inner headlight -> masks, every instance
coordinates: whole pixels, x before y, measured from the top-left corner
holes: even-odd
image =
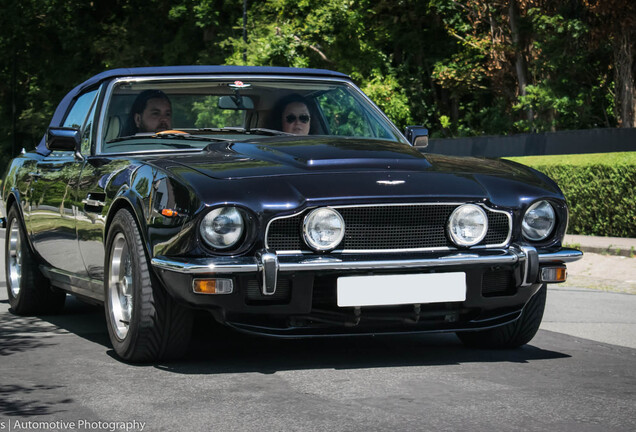
[[[228,249],[237,244],[241,238],[244,231],[244,221],[240,211],[234,207],[219,207],[209,212],[203,219],[200,225],[200,233],[205,242],[212,247],[216,249]]]
[[[451,215],[448,222],[448,231],[451,241],[457,245],[466,247],[475,245],[482,241],[487,234],[488,226],[488,220],[485,211],[479,206],[472,204],[466,204],[456,208]]]
[[[523,235],[529,240],[534,241],[540,241],[546,239],[551,233],[556,223],[555,212],[551,204],[544,200],[532,204],[525,213],[522,224]]]
[[[304,238],[308,246],[314,250],[319,251],[326,251],[334,249],[342,240],[344,236],[345,228],[344,220],[338,212],[330,208],[324,207],[313,210],[305,217],[303,225],[303,232]]]

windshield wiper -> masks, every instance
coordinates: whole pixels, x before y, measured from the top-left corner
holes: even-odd
[[[107,141],[107,144],[117,143],[119,142],[143,139],[147,138],[160,139],[175,139],[182,140],[205,141],[213,142],[228,141],[228,139],[194,135],[187,133],[162,133],[160,134],[149,134],[126,136],[120,137]],[[173,143],[162,143],[163,145],[174,146],[178,148],[190,148],[190,145]]]
[[[248,129],[240,127],[226,127],[224,128],[203,128],[197,129],[197,132],[205,134],[206,133],[236,133],[250,135],[263,135],[274,136],[283,135],[285,136],[294,134],[287,133],[277,130],[265,128],[254,128]]]
[[[293,134],[277,130],[265,128],[254,128],[249,130],[249,132],[261,135],[277,136],[281,135],[286,136],[295,135]]]

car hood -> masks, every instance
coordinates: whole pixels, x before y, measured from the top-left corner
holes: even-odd
[[[410,145],[385,141],[347,138],[278,137],[245,142],[212,144],[203,154],[186,154],[168,159],[156,159],[153,163],[169,171],[187,176],[190,184],[201,183],[195,178],[203,176],[214,179],[231,181],[235,186],[239,183],[257,184],[262,187],[275,188],[284,196],[287,188],[301,200],[311,199],[372,196],[376,197],[405,196],[487,199],[509,205],[506,198],[540,195],[553,194],[560,196],[560,192],[554,183],[546,177],[527,167],[510,162],[491,159],[457,157],[422,153]]]

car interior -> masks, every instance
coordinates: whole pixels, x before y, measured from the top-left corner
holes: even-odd
[[[231,78],[197,78],[183,80],[154,78],[129,80],[121,79],[114,82],[107,102],[108,106],[102,136],[106,148],[108,143],[120,140],[126,135],[124,131],[135,98],[144,90],[161,90],[169,97],[172,107],[172,129],[198,135],[226,135],[234,133],[234,137],[263,128],[270,134],[282,134],[277,103],[291,95],[298,95],[306,99],[311,118],[309,134],[387,139],[400,139],[387,119],[383,119],[381,113],[373,108],[363,95],[346,83],[330,80],[293,80],[258,78],[242,81]]]
[[[256,128],[275,129],[274,112],[277,102],[291,94],[299,94],[307,100],[312,122],[310,134],[319,135],[331,134],[323,112],[316,102],[316,98],[335,89],[335,85],[323,85],[318,87],[315,83],[308,85],[285,83],[283,88],[280,82],[260,82],[238,89],[230,87],[231,81],[207,82],[172,82],[122,83],[116,86],[109,101],[106,126],[104,130],[104,141],[108,142],[121,137],[131,106],[139,93],[148,89],[158,89],[164,92],[171,100],[173,114],[172,129],[187,131],[207,129],[217,129],[238,128],[250,130]]]

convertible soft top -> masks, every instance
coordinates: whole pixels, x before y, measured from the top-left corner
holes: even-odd
[[[158,75],[213,75],[226,74],[230,75],[243,74],[278,75],[294,75],[327,77],[348,78],[346,74],[328,70],[319,69],[279,67],[257,66],[228,66],[193,65],[187,66],[142,67],[138,68],[121,68],[105,71],[88,79],[71,90],[62,100],[57,107],[48,127],[56,127],[61,125],[64,117],[72,102],[83,90],[98,84],[103,81],[119,77],[149,76]],[[37,152],[45,155],[49,153],[45,145],[45,137],[44,135],[37,148]]]

